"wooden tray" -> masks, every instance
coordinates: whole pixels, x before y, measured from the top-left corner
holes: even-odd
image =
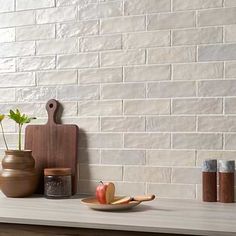
[[[59,124],[57,121],[57,114],[59,106],[59,102],[53,99],[48,101],[46,105],[46,109],[48,113],[48,122],[44,125],[27,125],[25,133],[25,149],[32,150],[32,154],[35,160],[36,168],[40,175],[40,181],[37,193],[42,194],[44,189],[43,169],[45,168],[64,167],[72,169],[72,191],[74,195],[77,189],[77,160],[78,138],[78,127],[75,125],[69,125]]]
[[[85,198],[81,200],[82,204],[83,204],[94,210],[107,211],[116,211],[127,210],[132,208],[140,204],[142,202],[136,201],[132,201],[128,203],[114,205],[110,204],[101,204],[97,201],[96,197],[88,197],[90,198]],[[116,197],[116,201],[117,200],[124,197],[118,197]]]

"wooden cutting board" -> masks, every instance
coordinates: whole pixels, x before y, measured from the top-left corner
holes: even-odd
[[[75,195],[77,188],[77,160],[78,130],[79,132],[78,126],[74,125],[66,124],[61,124],[57,123],[58,118],[58,109],[60,105],[58,101],[53,99],[48,101],[46,105],[46,109],[48,113],[48,122],[44,125],[27,125],[25,133],[25,149],[31,150],[36,163],[36,168],[40,175],[40,181],[37,193],[43,193],[44,186],[43,175],[43,168],[63,167],[72,168],[72,191]]]

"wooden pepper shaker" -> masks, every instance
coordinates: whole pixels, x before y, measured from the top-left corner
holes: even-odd
[[[219,201],[223,203],[230,203],[234,202],[234,179],[235,165],[235,161],[220,160],[219,163]]]
[[[206,202],[216,202],[217,200],[217,160],[214,159],[204,160],[202,167],[202,200]]]

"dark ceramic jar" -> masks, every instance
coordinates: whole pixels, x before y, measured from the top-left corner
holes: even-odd
[[[55,199],[69,198],[72,194],[72,183],[71,185],[72,172],[70,168],[47,168],[45,169],[44,170],[44,194],[46,198]]]

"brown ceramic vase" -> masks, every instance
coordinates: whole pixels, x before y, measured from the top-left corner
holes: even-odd
[[[32,151],[28,150],[21,150],[23,151],[15,150],[5,150],[5,156],[2,161],[2,170],[0,176],[0,188],[3,193],[8,197],[27,197],[33,194],[37,188],[38,182],[38,175],[35,168],[35,161],[32,155]]]

